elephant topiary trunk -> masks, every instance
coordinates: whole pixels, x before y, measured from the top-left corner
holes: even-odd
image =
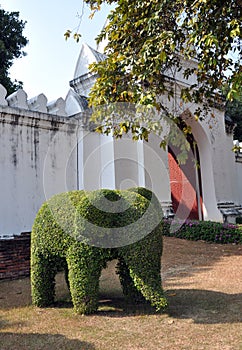
[[[134,188],[126,191],[108,190],[100,190],[88,192],[82,191],[72,191],[56,195],[42,205],[34,222],[31,239],[31,278],[32,300],[34,305],[41,307],[49,306],[54,302],[55,292],[55,275],[61,268],[65,268],[74,309],[78,314],[89,314],[94,312],[98,309],[99,280],[102,269],[106,267],[107,262],[114,259],[118,259],[118,272],[125,296],[134,301],[144,298],[158,311],[166,307],[167,302],[162,289],[161,282],[162,226],[162,210],[156,197],[152,192],[144,188]]]

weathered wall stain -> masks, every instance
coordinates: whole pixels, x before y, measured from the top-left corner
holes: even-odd
[[[32,224],[37,211],[48,195],[49,192],[52,195],[66,190],[65,186],[66,166],[74,170],[68,172],[69,177],[68,182],[73,190],[77,187],[77,183],[75,167],[77,166],[74,158],[69,159],[76,140],[76,136],[75,125],[70,126],[69,119],[44,113],[25,111],[18,108],[2,108],[0,115],[0,187],[1,194],[0,201],[0,236],[10,236],[31,230]]]

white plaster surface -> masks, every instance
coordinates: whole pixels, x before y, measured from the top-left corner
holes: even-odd
[[[16,114],[11,109],[12,115],[7,108],[7,113],[0,107],[0,188],[1,195],[0,200],[0,236],[10,236],[26,231],[31,231],[32,225],[36,214],[42,203],[52,194],[76,188],[76,175],[74,171],[70,172],[72,179],[68,178],[68,188],[66,188],[66,183],[65,178],[68,167],[76,168],[76,164],[70,158],[70,151],[75,141],[68,129],[63,123],[55,124],[58,131],[52,128],[53,119],[35,112],[30,113]]]

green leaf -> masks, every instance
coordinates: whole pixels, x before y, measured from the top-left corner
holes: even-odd
[[[65,40],[69,40],[67,39],[70,38],[72,31],[71,30],[67,30],[64,34]]]
[[[166,56],[167,58],[166,53],[163,49],[160,53],[160,58],[162,62],[165,62],[166,60]]]

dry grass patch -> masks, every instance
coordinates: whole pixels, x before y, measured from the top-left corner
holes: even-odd
[[[164,288],[168,294],[169,307],[164,314],[157,314],[147,305],[126,305],[123,299],[120,284],[115,272],[115,265],[113,261],[104,272],[101,279],[100,307],[98,312],[91,316],[81,316],[73,314],[69,293],[64,282],[63,275],[58,275],[56,286],[58,302],[52,308],[40,309],[31,306],[30,287],[29,279],[0,282],[0,350],[89,350],[155,350],[159,349],[172,350],[242,350],[242,246],[208,244],[203,242],[194,242],[165,237],[164,244],[163,267],[162,271]]]

